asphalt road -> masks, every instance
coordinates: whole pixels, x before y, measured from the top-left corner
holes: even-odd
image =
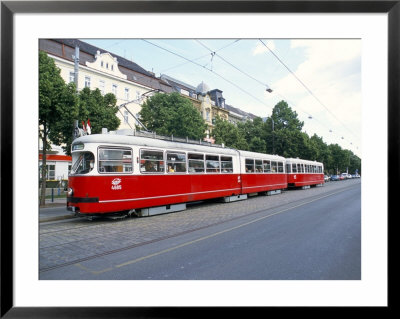
[[[361,280],[361,184],[359,180],[333,183],[317,189],[288,191],[280,195],[252,198],[246,201],[226,204],[208,203],[185,212],[117,222],[101,221],[94,223],[71,220],[71,224],[49,225],[41,230],[41,256],[40,279],[79,279],[100,280],[104,279],[155,280],[206,280],[210,279],[231,280]],[[91,249],[90,242],[84,238],[103,238],[97,246],[104,246],[111,242],[115,244],[93,254],[78,256],[75,251],[67,258],[69,248],[85,245],[86,250]],[[136,242],[128,236],[148,228],[147,237]],[[70,240],[62,239],[56,246],[48,244],[63,235]],[[118,237],[120,242],[132,240],[132,245],[117,246]],[[206,218],[199,220],[199,211],[203,211]],[[72,234],[79,234],[79,238],[70,239]],[[52,252],[58,254],[51,263]],[[220,212],[219,219],[211,220]]]

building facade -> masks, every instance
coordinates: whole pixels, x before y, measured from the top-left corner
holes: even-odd
[[[169,93],[173,91],[171,86],[159,79],[152,73],[145,70],[135,63],[124,58],[76,39],[41,39],[39,42],[39,49],[47,53],[55,61],[56,65],[60,68],[62,77],[66,83],[75,82],[75,59],[76,53],[75,48],[79,47],[79,70],[77,76],[77,89],[80,90],[86,87],[93,89],[99,89],[102,94],[113,93],[116,97],[119,108],[117,115],[121,121],[120,129],[135,129],[135,125],[139,124],[136,119],[141,108],[141,104],[150,96],[157,92],[164,92]]]
[[[232,107],[226,104],[221,90],[217,89],[210,90],[209,86],[203,82],[196,87],[190,85],[166,75],[161,75],[159,79],[151,72],[145,70],[134,62],[82,41],[75,39],[39,39],[39,50],[46,52],[55,62],[56,66],[61,70],[61,76],[66,83],[76,82],[78,91],[86,87],[92,89],[99,89],[102,94],[113,93],[116,97],[119,110],[117,114],[121,122],[119,129],[135,129],[140,124],[138,121],[142,103],[156,92],[170,93],[177,92],[190,100],[195,108],[199,111],[207,125],[206,140],[213,143],[212,132],[217,116],[233,123],[256,117],[251,114]],[[62,160],[50,161],[48,165],[49,179],[57,179],[67,177],[70,165]]]

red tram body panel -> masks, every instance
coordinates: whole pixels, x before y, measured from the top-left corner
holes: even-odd
[[[319,185],[324,184],[324,171],[323,164],[315,161],[309,161],[296,158],[288,158],[286,160],[287,182],[289,187],[301,187],[306,186]]]
[[[163,140],[149,137],[121,134],[117,133],[87,135],[76,139],[72,142],[72,160],[73,164],[69,178],[67,208],[77,213],[92,215],[131,211],[144,208],[164,206],[222,197],[240,197],[247,194],[281,190],[291,186],[313,185],[324,183],[322,163],[293,159],[287,159],[279,156],[243,151],[217,146]]]
[[[79,213],[104,213],[122,211],[141,208],[188,202],[240,194],[241,190],[237,174],[222,175],[208,175],[163,175],[125,176],[113,175],[109,176],[77,177],[71,176],[69,179],[69,187],[74,190],[74,197],[70,198],[69,206],[79,207]],[[74,203],[73,198],[77,198]]]

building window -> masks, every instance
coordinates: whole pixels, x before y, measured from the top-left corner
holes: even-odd
[[[129,100],[129,88],[125,88],[124,92],[125,94],[125,99],[128,100]]]
[[[99,89],[104,96],[105,93],[105,82],[104,80],[100,80],[99,83]]]
[[[125,110],[124,113],[124,123],[128,123],[128,113],[129,115],[128,111]]]
[[[117,86],[118,85],[114,84],[112,86],[112,92],[116,97],[117,95]]]
[[[136,99],[139,100],[140,100],[141,96],[141,93],[138,91],[136,91]]]
[[[104,63],[105,62],[101,61],[101,67],[104,67]]]
[[[90,87],[90,77],[86,76],[85,77],[85,87],[91,88]]]
[[[112,72],[114,69],[114,65],[112,63],[111,68]]]
[[[75,73],[73,72],[69,72],[69,83],[70,83],[74,82],[75,78]]]
[[[55,165],[51,164],[48,164],[46,165],[47,169],[46,176],[46,180],[55,180]],[[40,165],[39,170],[39,177],[41,180],[42,176],[42,165]]]
[[[208,121],[209,123],[210,119],[210,111],[208,110],[206,110],[206,121]]]

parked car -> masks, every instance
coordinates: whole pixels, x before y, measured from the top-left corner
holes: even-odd
[[[336,181],[340,180],[340,179],[339,175],[332,175],[330,178],[331,181]]]
[[[346,173],[342,173],[340,176],[340,180],[344,180],[348,178],[348,174]]]
[[[330,181],[330,176],[326,175],[324,175],[324,181],[326,182]]]

